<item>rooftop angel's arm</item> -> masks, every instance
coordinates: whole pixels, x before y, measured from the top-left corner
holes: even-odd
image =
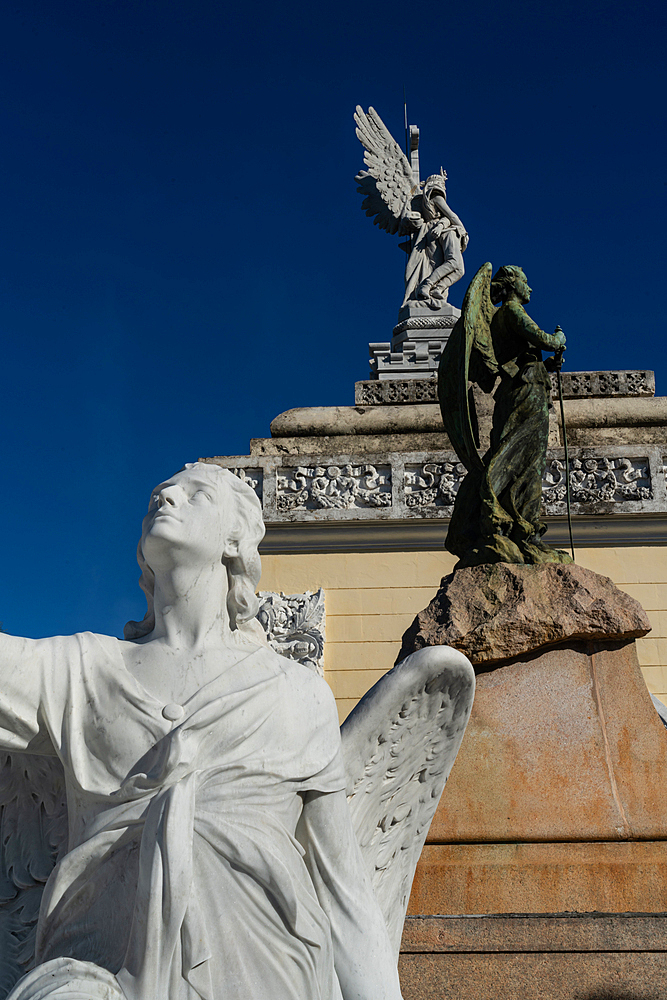
[[[462,222],[456,213],[453,212],[442,195],[437,195],[433,200],[443,215],[451,222],[452,226],[461,230],[462,234],[466,234],[466,229]]]
[[[561,330],[553,335],[545,332],[529,317],[522,305],[515,301],[506,304],[512,319],[512,324],[516,332],[531,344],[541,350],[554,351],[565,347],[565,337]]]
[[[345,791],[327,793],[307,792],[297,835],[306,852],[306,860],[319,901],[330,922],[333,942],[335,967],[344,1000],[402,1000],[396,962],[382,913],[374,895],[353,829]]]

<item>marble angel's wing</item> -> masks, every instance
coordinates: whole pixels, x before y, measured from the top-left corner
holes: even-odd
[[[452,332],[440,359],[438,375],[438,396],[445,430],[458,457],[468,470],[476,469],[481,472],[484,467],[477,450],[480,446],[477,419],[473,395],[469,388],[469,381],[478,383],[484,391],[490,392],[493,387],[499,368],[493,349],[490,324],[495,310],[490,298],[492,264],[486,263],[481,266],[468,287],[462,307],[461,315]]]
[[[346,719],[341,729],[349,802],[353,825],[393,944],[398,954],[406,909],[417,863],[432,819],[459,748],[471,710],[475,685],[474,671],[467,657],[450,646],[426,647],[406,657],[376,683]]]
[[[401,217],[404,209],[411,207],[412,199],[420,193],[420,187],[415,181],[409,161],[375,110],[371,106],[366,114],[358,105],[354,116],[357,127],[356,133],[365,150],[364,159],[367,169],[362,169],[355,177],[359,191],[364,197],[362,208],[367,216],[374,217],[374,223],[391,234],[404,234],[411,231],[401,226]]]
[[[0,1000],[4,999],[19,978],[31,968],[34,958],[36,925],[44,886],[61,852],[66,849],[67,831],[67,813],[63,767],[56,757],[12,753],[0,755]]]

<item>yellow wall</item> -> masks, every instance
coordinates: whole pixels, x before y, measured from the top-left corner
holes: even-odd
[[[435,552],[347,553],[263,556],[261,589],[297,593],[324,587],[326,613],[325,675],[336,697],[342,721],[369,687],[392,666],[400,648],[401,637],[416,613],[425,607],[432,598],[442,577],[451,571],[455,558],[441,549]],[[638,655],[649,690],[667,703],[667,550],[660,547],[591,548],[576,550],[577,563],[609,577],[621,588],[641,602],[648,614],[654,631],[638,642]]]

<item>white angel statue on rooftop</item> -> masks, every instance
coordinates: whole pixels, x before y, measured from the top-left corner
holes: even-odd
[[[385,675],[346,722],[341,743],[333,696],[325,681],[313,671],[270,650],[257,620],[258,546],[264,532],[259,501],[250,487],[215,465],[195,462],[156,488],[144,521],[138,555],[148,607],[144,621],[128,623],[124,640],[89,633],[36,640],[0,635],[0,746],[9,752],[0,771],[0,995],[16,1000],[376,1000],[401,1000],[396,958],[414,867],[467,722],[475,680],[466,657],[447,647],[419,650]]]
[[[412,237],[408,243],[400,245],[409,252],[405,275],[405,294],[401,309],[409,304],[439,310],[447,301],[449,287],[465,275],[463,252],[468,244],[468,234],[458,215],[451,210],[446,199],[446,172],[442,169],[422,183],[415,176],[407,158],[372,106],[366,114],[359,105],[355,111],[356,133],[365,149],[364,160],[367,168],[356,175],[359,192],[365,196],[362,206],[368,216],[374,217],[374,224],[391,233]]]

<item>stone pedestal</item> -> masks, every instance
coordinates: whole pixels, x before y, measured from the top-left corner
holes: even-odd
[[[567,914],[461,917],[407,917],[399,965],[404,1000],[546,1000],[664,1000],[667,971],[667,914]]]
[[[399,311],[398,323],[393,329],[391,342],[369,343],[371,377],[379,380],[408,379],[422,379],[433,378],[437,372],[439,361],[452,330],[460,315],[459,309],[445,302],[440,309],[434,310],[411,301]]]
[[[667,816],[663,800],[667,781],[667,732],[654,708],[638,666],[634,638],[650,630],[642,608],[607,579],[575,566],[528,567],[499,564],[460,571],[445,579],[437,596],[404,636],[404,649],[444,638],[468,654],[478,674],[476,698],[466,735],[435,817],[417,871],[408,913],[415,915],[460,914],[444,933],[460,937],[456,958],[449,947],[433,947],[435,930],[430,924],[431,946],[408,944],[403,960],[405,998],[476,998],[512,996],[596,1000],[605,996],[634,1000],[662,996],[667,954],[647,955],[654,947],[639,934],[631,950],[618,930],[619,914],[656,914],[661,927],[667,928]],[[578,924],[562,923],[564,913],[595,914],[596,951],[577,943]],[[474,914],[483,937],[496,934],[503,918],[502,946],[484,947],[469,932]],[[540,917],[538,939],[526,948],[526,926],[515,915]],[[623,985],[623,994],[599,992],[606,982]],[[575,958],[563,944],[563,933],[571,937]]]
[[[460,317],[461,310],[446,302],[438,309],[432,309],[424,305],[410,302],[399,310],[398,321],[392,332],[392,346],[394,350],[399,349],[402,343],[406,341],[418,341],[426,339],[438,339],[446,343],[453,328]]]

